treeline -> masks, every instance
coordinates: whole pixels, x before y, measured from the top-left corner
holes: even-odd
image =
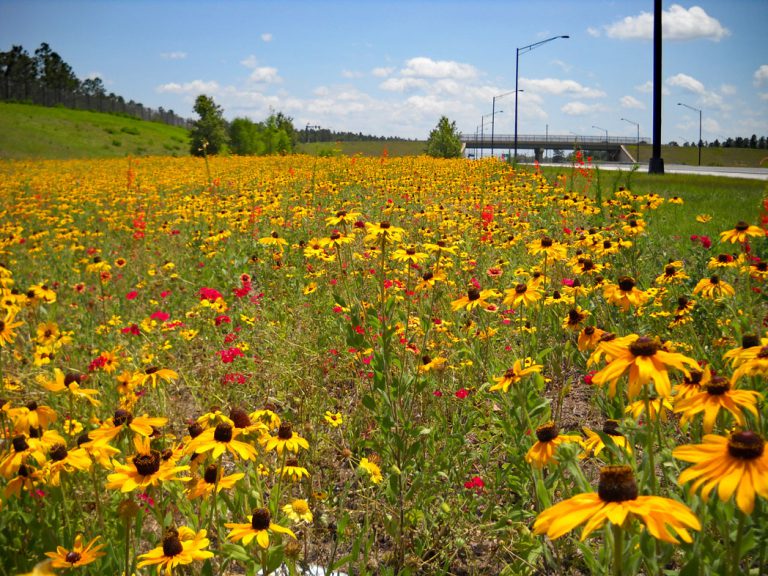
[[[0,52],[0,100],[36,104],[46,106],[54,106],[58,105],[70,108],[128,115],[146,120],[162,122],[168,124],[187,127],[189,121],[170,110],[148,108],[132,100],[126,102],[124,98],[112,92],[107,92],[102,79],[97,77],[80,80],[70,65],[46,43],[41,43],[32,56],[21,46],[14,45],[9,51]]]
[[[730,137],[721,142],[718,138],[712,141],[702,141],[702,146],[712,148],[738,148],[761,149],[768,149],[768,138],[765,136],[758,137],[755,133],[750,137],[738,137],[734,138]],[[695,147],[699,144],[695,142],[684,142],[681,146],[690,146]],[[680,145],[675,140],[669,143],[672,147]]]
[[[409,141],[409,139],[394,137],[387,137],[363,134],[361,131],[357,133],[346,131],[335,131],[330,129],[307,125],[300,131],[300,141],[304,143],[319,142],[340,142],[363,141]]]

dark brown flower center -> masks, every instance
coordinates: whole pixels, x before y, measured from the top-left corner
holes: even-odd
[[[678,298],[678,311],[687,307],[689,303],[689,299],[686,296],[682,296]]]
[[[391,224],[387,221],[382,221],[379,226],[380,228],[385,230],[390,228],[391,226]]]
[[[637,227],[638,225],[638,224],[637,220],[633,219],[632,219],[630,220],[629,221],[629,226],[632,227]]]
[[[588,326],[584,328],[584,334],[588,336],[592,336],[593,335],[595,331],[595,327],[593,326]]]
[[[708,394],[713,395],[722,395],[730,390],[730,383],[728,379],[724,377],[718,376],[714,376],[711,380],[705,387]]]
[[[12,444],[15,452],[22,452],[28,449],[29,446],[24,436],[17,436],[12,439]]]
[[[124,409],[117,409],[114,414],[113,418],[113,422],[115,426],[120,426],[125,424],[129,424],[133,421],[133,417],[131,413]]]
[[[336,212],[336,217],[342,217],[347,215],[347,211],[343,210],[340,210]]]
[[[632,291],[635,286],[635,280],[628,276],[624,276],[618,279],[618,284],[621,291],[628,292]]]
[[[720,280],[718,275],[714,275],[710,277],[710,282],[712,285],[716,285],[719,284]]]
[[[545,236],[541,240],[541,245],[543,248],[547,248],[552,246],[553,244],[553,239]]]
[[[271,237],[276,239],[277,238],[279,237],[278,233],[274,231],[271,233]]]
[[[583,270],[585,271],[589,271],[595,268],[595,266],[592,260],[590,259],[584,259],[582,263],[581,264]]]
[[[170,528],[172,529],[167,530],[162,540],[163,554],[166,557],[172,557],[180,554],[183,550],[183,546],[180,540],[176,529]]]
[[[694,369],[690,371],[689,376],[684,376],[684,383],[688,385],[692,385],[696,386],[700,385],[702,379],[704,374],[702,371]]]
[[[206,469],[204,473],[204,481],[209,484],[215,484],[218,476],[218,467],[214,464],[210,464]]]
[[[195,438],[203,432],[203,428],[201,424],[197,422],[194,422],[188,426],[188,431],[191,438]]]
[[[520,294],[524,294],[527,290],[527,285],[522,283],[516,285],[515,289],[515,293]]]
[[[248,428],[251,424],[250,417],[243,409],[239,408],[232,408],[230,412],[230,419],[233,421],[235,428]]]
[[[603,248],[606,249],[606,250],[611,248],[612,246],[612,242],[609,240],[604,240],[603,243]]]
[[[425,281],[428,281],[432,279],[434,276],[434,275],[431,271],[427,271],[422,275],[422,279]]]
[[[232,440],[233,432],[233,428],[230,424],[226,423],[221,423],[216,426],[214,433],[214,440],[218,442],[227,443]]]
[[[768,346],[762,346],[760,350],[757,355],[758,358],[768,358]]]
[[[30,401],[26,406],[27,409],[31,412],[37,410],[38,406],[37,402],[35,401]]]
[[[624,435],[618,429],[619,424],[618,420],[608,419],[604,423],[602,431],[607,435],[620,437]]]
[[[669,276],[673,276],[675,275],[677,270],[675,266],[669,265],[668,264],[665,268],[665,275]]]
[[[66,387],[70,387],[71,384],[75,383],[79,384],[82,380],[82,375],[69,372],[65,375],[64,379],[64,383]]]
[[[728,441],[728,452],[733,457],[745,460],[752,460],[760,457],[764,454],[765,442],[761,436],[754,432],[750,431],[742,431],[732,433]]]
[[[285,466],[288,467],[298,467],[299,465],[298,460],[295,458],[289,458],[286,462]]]
[[[49,455],[53,462],[64,460],[68,454],[66,447],[62,444],[58,443],[50,448]]]
[[[431,360],[430,356],[426,355],[424,355],[421,360],[422,360],[423,365],[426,365],[430,363],[431,361]]]
[[[71,551],[66,554],[65,559],[66,562],[71,564],[73,565],[77,563],[77,562],[81,560],[81,554],[77,552],[73,551]]]
[[[409,255],[414,255],[416,254],[416,250],[414,247],[410,247],[406,249],[406,254]]]
[[[730,255],[724,254],[719,254],[717,258],[718,262],[721,263],[728,263],[732,261],[732,257]]]
[[[151,366],[145,369],[145,373],[146,375],[150,375],[155,373],[159,371],[159,368],[155,366]]]
[[[562,298],[562,296],[560,292],[556,290],[554,292],[553,290],[552,298],[556,300],[558,300]]]
[[[583,320],[585,316],[576,309],[570,309],[568,315],[568,324],[577,324]],[[594,327],[593,330],[594,332]]]
[[[744,232],[745,231],[749,228],[749,224],[743,221],[739,221],[735,226],[735,229],[740,232]]]
[[[480,291],[476,288],[472,288],[468,289],[467,296],[468,300],[471,301],[475,301],[479,299],[480,297]]]
[[[340,238],[341,236],[341,234],[337,231],[333,231],[330,236],[331,240],[336,240]]]
[[[269,510],[265,508],[260,508],[253,511],[252,519],[251,523],[253,530],[266,530],[270,527],[271,516]]]
[[[601,500],[605,502],[620,502],[637,499],[638,493],[638,489],[631,466],[605,466],[600,471],[600,477],[598,487],[598,494]]]
[[[159,452],[153,449],[149,454],[140,454],[134,457],[133,462],[138,473],[143,476],[149,476],[159,471],[161,460],[161,456]]]
[[[283,440],[289,440],[293,437],[292,426],[289,422],[284,422],[280,424],[278,431],[278,439]]]
[[[635,357],[642,356],[646,357],[655,355],[659,348],[659,343],[657,339],[645,336],[641,336],[629,346],[629,350]]]
[[[763,272],[768,271],[768,262],[764,261],[759,261],[755,266],[755,267],[758,271]]]
[[[536,435],[537,439],[541,442],[548,442],[558,437],[559,431],[557,426],[553,422],[549,422],[539,427],[536,430]]]

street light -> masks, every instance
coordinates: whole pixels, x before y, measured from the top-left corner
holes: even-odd
[[[491,140],[491,156],[494,157],[494,145],[495,123],[495,100],[511,94],[518,91],[510,91],[493,97],[492,107]],[[520,90],[521,93],[525,90]]]
[[[699,129],[698,152],[698,165],[701,166],[701,161],[702,139],[702,110],[683,103],[678,102],[678,105],[683,106],[699,113]]]
[[[530,51],[541,45],[560,38],[568,39],[570,35],[560,35],[516,49],[516,66],[515,70],[516,74],[515,81],[515,108],[514,131],[514,161],[517,161],[518,128],[518,98],[517,93],[519,92],[518,88],[519,74],[519,56],[521,52],[525,53]]]
[[[602,128],[598,126],[593,125],[592,128],[599,130],[606,132],[605,133],[606,142],[608,142],[608,130],[604,128]]]
[[[636,147],[637,145],[636,160],[636,161],[639,165],[640,161],[640,152],[639,123],[632,121],[622,117],[621,120],[627,122],[636,126],[637,130],[637,142]]]
[[[484,127],[487,123],[483,120],[488,117],[493,117],[497,114],[503,113],[503,110],[497,112],[495,111],[490,114],[488,114],[481,116],[481,126],[480,124],[481,132],[481,158],[483,157],[484,139]]]

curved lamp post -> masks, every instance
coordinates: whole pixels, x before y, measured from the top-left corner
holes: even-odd
[[[637,129],[636,150],[636,161],[639,165],[640,161],[640,148],[639,127],[639,123],[632,121],[622,117],[621,120],[629,123],[635,125]]]
[[[605,137],[607,143],[608,141],[608,130],[604,128],[602,128],[598,126],[593,125],[592,128],[605,132]]]
[[[698,165],[701,166],[702,137],[702,110],[683,103],[678,102],[678,106],[683,106],[699,113],[699,129],[698,152]]]
[[[519,55],[530,51],[546,43],[560,38],[567,39],[571,36],[567,35],[560,35],[516,49],[515,85],[515,107],[514,130],[514,161],[517,162],[518,126],[518,100],[517,93],[519,92],[518,88],[519,74]]]
[[[484,141],[484,127],[487,123],[484,119],[488,117],[493,117],[497,114],[503,113],[503,110],[497,112],[495,111],[489,114],[483,115],[481,117],[481,122],[480,126],[481,130],[481,158],[483,157]]]
[[[494,152],[494,145],[495,123],[495,114],[497,114],[495,111],[495,100],[503,97],[517,92],[517,90],[513,90],[493,97],[492,108],[491,134],[491,155],[493,158]],[[523,92],[522,88],[519,92]],[[499,113],[504,111],[500,111]]]

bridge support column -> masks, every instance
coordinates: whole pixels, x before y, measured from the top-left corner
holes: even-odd
[[[535,160],[538,162],[541,162],[543,158],[543,148],[535,148],[534,151]]]

